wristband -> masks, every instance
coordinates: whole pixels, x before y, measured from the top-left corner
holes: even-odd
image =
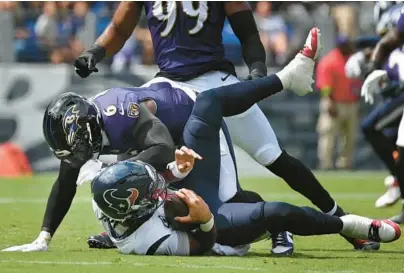
[[[214,217],[213,214],[211,218],[207,223],[201,224],[200,225],[200,230],[204,232],[207,232],[211,231],[214,225]]]
[[[183,173],[181,173],[178,169],[178,167],[175,161],[172,162],[167,165],[167,169],[171,171],[174,176],[179,179],[185,178],[189,173],[190,171]]]

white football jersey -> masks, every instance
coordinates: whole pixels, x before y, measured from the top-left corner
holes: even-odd
[[[170,228],[165,218],[163,207],[161,205],[154,213],[151,218],[144,223],[135,231],[123,239],[115,238],[111,235],[111,228],[106,221],[101,220],[104,229],[109,235],[111,239],[117,247],[119,251],[125,254],[152,255],[165,255],[186,256],[190,255],[190,246],[188,234],[185,232],[177,231]],[[127,230],[121,226],[117,225],[112,232],[113,233],[122,234]],[[97,217],[100,219],[101,213],[94,201],[93,202],[93,207]]]

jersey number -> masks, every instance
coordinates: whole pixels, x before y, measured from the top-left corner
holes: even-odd
[[[404,54],[401,50],[395,49],[397,50],[393,51],[389,57],[388,65],[390,69],[395,69],[396,66],[398,72],[399,80],[404,80],[404,58]]]
[[[177,3],[182,6],[182,11],[188,16],[196,19],[196,23],[194,27],[187,32],[192,35],[196,34],[202,29],[204,24],[208,17],[208,5],[207,1],[183,1],[179,2],[173,1],[154,1],[153,8],[152,12],[154,17],[161,21],[166,21],[166,26],[161,33],[162,37],[168,36],[175,24],[177,19]],[[194,7],[193,2],[197,2],[198,3],[196,8]]]

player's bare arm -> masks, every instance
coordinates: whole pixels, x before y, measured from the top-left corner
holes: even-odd
[[[251,10],[247,2],[226,2],[224,5],[226,15],[234,32],[240,41],[242,47],[243,59],[249,68],[250,72],[249,78],[252,79],[259,78],[267,75],[267,68],[265,64],[266,55],[265,50],[260,39],[259,33]]]
[[[101,35],[96,41],[95,44],[88,49],[81,55],[76,60],[74,64],[76,72],[80,77],[85,78],[89,76],[93,72],[99,72],[95,65],[106,57],[112,56],[120,50],[132,34],[141,16],[141,10],[143,6],[143,2],[122,1],[119,5],[110,23]]]
[[[111,22],[101,35],[96,41],[95,44],[100,46],[105,49],[106,57],[112,56],[118,52],[123,46],[128,39],[132,34],[141,16],[142,2],[122,1],[119,5],[113,17]]]
[[[404,43],[404,33],[400,32],[397,28],[394,28],[391,30],[385,35],[382,38],[377,44],[375,48],[372,53],[370,60],[371,66],[371,70],[378,69],[381,67],[386,59],[393,50]]]

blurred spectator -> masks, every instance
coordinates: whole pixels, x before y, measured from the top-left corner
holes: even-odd
[[[338,33],[347,36],[351,39],[353,39],[357,36],[358,26],[357,10],[358,6],[355,2],[340,2],[335,1],[335,3],[330,3],[332,6],[331,13],[335,21]]]
[[[272,15],[272,3],[267,1],[261,1],[256,4],[255,18],[262,42],[267,52],[267,58],[270,64],[274,62],[277,64],[282,64],[286,56],[288,39],[287,36],[287,27],[285,22],[281,15]]]
[[[56,40],[58,37],[58,29],[57,6],[55,2],[45,2],[43,8],[43,13],[39,17],[36,22],[34,30],[37,37],[42,48],[46,48],[48,51],[52,47],[56,45]]]
[[[89,6],[87,2],[80,1],[78,2],[74,2],[73,7],[72,13],[65,18],[61,18],[62,22],[59,23],[57,39],[57,46],[53,50],[50,56],[51,63],[69,63],[73,62],[75,58],[81,54],[84,50],[83,44],[79,41],[78,36],[80,30],[84,27],[87,14],[89,10]],[[70,6],[66,3],[64,4],[65,10]]]
[[[333,156],[335,141],[338,134],[342,138],[342,151],[336,163],[336,168],[347,169],[352,168],[352,160],[356,138],[356,133],[358,126],[358,118],[361,81],[347,78],[344,68],[349,57],[353,52],[353,43],[345,36],[340,36],[337,40],[337,47],[321,58],[318,64],[316,72],[317,86],[321,93],[322,97],[320,104],[320,114],[317,126],[317,130],[319,135],[318,142],[318,149],[319,167],[322,169],[329,169],[333,168]]]

